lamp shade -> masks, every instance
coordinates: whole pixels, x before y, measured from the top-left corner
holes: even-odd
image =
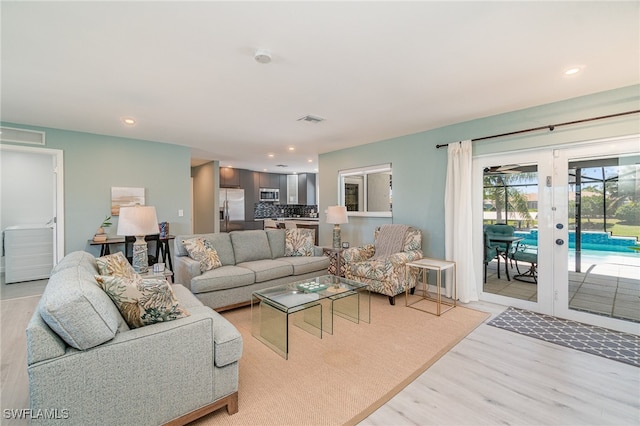
[[[329,206],[327,209],[327,217],[326,222],[330,224],[343,224],[348,223],[347,211],[345,206]]]
[[[141,206],[137,205],[130,207],[121,207],[118,223],[117,235],[130,236],[139,236],[150,235],[159,233],[158,223],[155,206]]]

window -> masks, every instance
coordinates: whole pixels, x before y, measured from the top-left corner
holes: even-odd
[[[392,173],[391,164],[382,164],[380,165],[344,170],[340,171],[338,180],[340,205],[346,206],[349,215],[354,216],[368,216],[391,217],[392,213]]]

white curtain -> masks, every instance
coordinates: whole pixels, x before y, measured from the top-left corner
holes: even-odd
[[[472,208],[472,144],[470,140],[457,143],[449,143],[448,148],[448,158],[445,195],[445,251],[447,260],[452,260],[456,262],[457,288],[457,299],[464,303],[478,300],[476,269],[474,263],[472,237],[473,233]],[[447,273],[445,292],[447,297],[453,297],[453,285],[452,274]]]

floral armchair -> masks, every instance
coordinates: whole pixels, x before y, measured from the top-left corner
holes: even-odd
[[[387,295],[391,305],[395,305],[395,296],[405,291],[407,287],[406,268],[406,263],[417,260],[423,257],[421,249],[422,235],[419,229],[402,225],[385,225],[405,228],[394,228],[399,231],[404,230],[404,238],[399,251],[384,257],[375,257],[376,249],[381,250],[385,242],[380,240],[381,234],[381,227],[376,228],[374,235],[375,243],[343,250],[342,257],[345,266],[345,277],[368,285],[371,291]],[[413,291],[417,282],[418,268],[410,268],[408,287]]]

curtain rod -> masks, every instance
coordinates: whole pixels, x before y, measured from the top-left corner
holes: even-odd
[[[473,142],[485,140],[495,138],[525,133],[546,129],[549,129],[549,131],[553,131],[557,127],[576,124],[610,118],[627,115],[633,114],[640,113],[640,110],[634,110],[625,112],[602,116],[595,117],[567,122],[532,128],[488,136],[472,139],[470,140]],[[436,148],[447,147],[450,144],[437,144]]]

